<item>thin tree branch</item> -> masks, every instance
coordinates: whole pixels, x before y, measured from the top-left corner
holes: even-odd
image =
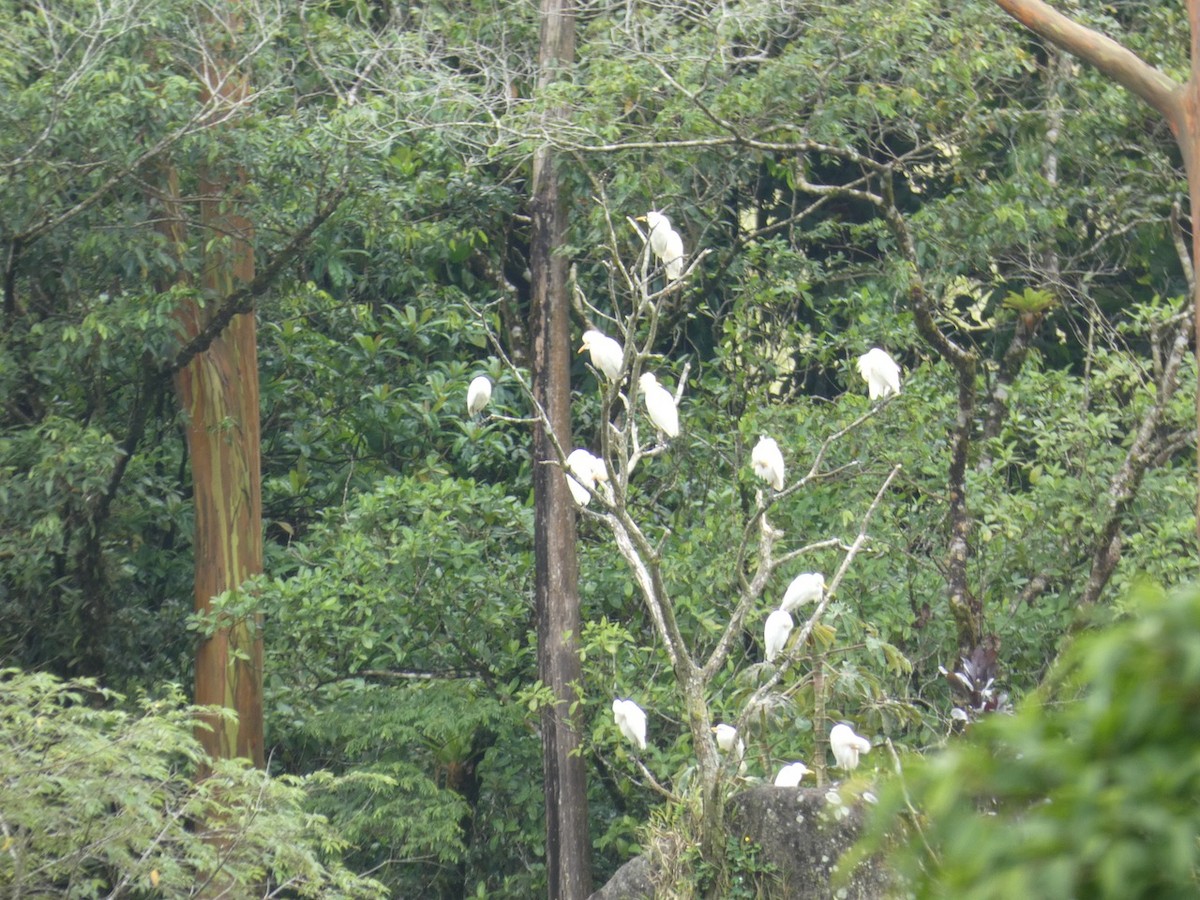
[[[195,356],[205,351],[237,315],[250,312],[256,299],[271,287],[282,270],[294,260],[318,228],[333,214],[349,192],[349,185],[344,179],[334,190],[306,225],[292,236],[288,243],[257,271],[253,279],[221,300],[214,314],[198,333],[184,344],[160,371],[162,375],[169,377],[186,367]]]

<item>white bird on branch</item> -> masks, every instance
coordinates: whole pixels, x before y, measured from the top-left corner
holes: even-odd
[[[867,382],[870,400],[878,399],[901,393],[900,380],[900,367],[886,352],[879,348],[873,348],[858,358],[857,363],[860,375]]]
[[[832,727],[830,734],[830,745],[839,766],[848,772],[856,768],[859,763],[859,755],[868,753],[871,748],[871,744],[869,740],[856,734],[851,727],[845,724],[840,723]]]
[[[615,382],[620,379],[623,366],[624,351],[622,345],[616,340],[595,329],[589,329],[582,334],[582,345],[578,353],[588,351],[593,366],[600,371],[611,381]]]
[[[647,223],[650,248],[665,268],[667,276],[672,281],[679,279],[682,275],[684,262],[684,249],[681,236],[673,228],[667,216],[657,211],[651,211],[639,218]]]
[[[618,698],[613,701],[612,708],[617,727],[626,740],[641,750],[645,750],[647,745],[646,738],[646,714],[634,701]]]
[[[736,752],[740,759],[744,754],[745,746],[738,734],[737,728],[721,722],[712,728],[719,749],[724,753]]]
[[[470,382],[467,393],[467,410],[469,416],[474,416],[482,411],[490,401],[492,390],[492,383],[487,376],[479,375]]]
[[[604,461],[582,448],[577,448],[568,455],[566,460],[567,470],[567,483],[573,498],[578,505],[587,506],[592,496],[587,487],[600,494],[606,501],[610,497],[607,486],[608,476]]]
[[[678,412],[672,394],[658,382],[653,373],[645,372],[639,377],[639,385],[644,397],[649,417],[658,430],[673,438],[679,435],[679,423]]]
[[[751,458],[752,469],[757,476],[767,482],[777,491],[783,491],[785,476],[785,467],[783,457],[778,444],[773,438],[762,436],[752,451]]]
[[[779,607],[789,612],[806,603],[819,601],[822,597],[825,589],[825,581],[822,573],[810,572],[797,575],[789,584]]]
[[[784,787],[798,787],[803,777],[810,771],[806,765],[802,762],[797,761],[782,767],[774,780],[774,785]]]
[[[793,621],[789,613],[782,609],[777,609],[768,616],[764,631],[766,661],[773,662],[784,647],[793,628]]]
[[[734,753],[739,763],[739,772],[744,772],[746,768],[744,760],[745,750],[744,741],[739,737],[737,727],[724,723],[720,723],[712,728],[718,748],[725,754]]]

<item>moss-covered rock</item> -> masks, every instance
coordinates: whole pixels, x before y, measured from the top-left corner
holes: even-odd
[[[771,895],[782,900],[874,900],[891,895],[888,872],[873,859],[861,864],[846,883],[835,888],[831,883],[831,873],[842,854],[858,839],[863,819],[862,807],[851,804],[848,796],[843,803],[832,803],[826,789],[786,788],[763,785],[742,792],[730,799],[729,829],[738,839],[759,845],[758,860],[773,865],[779,877]],[[677,892],[663,883],[665,873],[654,872],[648,857],[640,856],[623,865],[605,886],[592,895],[591,900],[636,900],[694,895],[683,887]]]

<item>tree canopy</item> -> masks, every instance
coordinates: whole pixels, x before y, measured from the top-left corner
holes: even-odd
[[[577,7],[575,63],[563,77],[539,78],[537,10],[530,5],[243,0],[230,20],[182,0],[0,1],[0,656],[12,722],[55,721],[85,747],[142,726],[158,729],[123,774],[185,807],[204,790],[178,686],[193,679],[197,645],[233,620],[262,637],[267,797],[298,836],[296,865],[355,890],[405,896],[530,896],[547,890],[539,737],[549,697],[536,656],[534,482],[578,446],[607,460],[612,479],[577,516],[580,676],[569,716],[579,726],[597,884],[648,840],[642,823],[683,812],[796,759],[830,779],[829,725],[845,719],[876,743],[921,752],[1039,690],[1070,633],[1145,612],[1130,588],[1144,578],[1170,586],[1195,575],[1195,367],[1190,352],[1191,219],[1177,146],[1153,109],[980,0],[615,5]],[[218,323],[252,312],[257,325],[264,572],[193,612],[197,485],[174,377],[198,351],[179,324],[185,308]],[[628,374],[651,370],[678,402],[681,435],[657,442],[635,380],[615,384],[572,352],[562,457],[530,443],[540,413],[530,399],[534,157],[552,149],[564,216],[554,253],[564,264],[573,352],[593,326],[623,340]],[[1082,2],[1073,13],[1175,78],[1188,71],[1184,4]],[[766,663],[762,624],[798,573],[823,572],[831,591],[797,616],[784,666]],[[5,824],[0,880],[44,852],[39,884],[62,890],[80,876],[54,866],[77,850],[37,845],[33,820]],[[902,392],[881,402],[869,398],[855,361],[875,346],[900,363]],[[686,253],[678,279],[647,248],[644,214],[665,211]],[[220,289],[200,276],[239,240],[250,241],[253,277]],[[95,867],[95,895],[150,872],[125,844]],[[611,718],[614,697],[632,697],[648,712],[648,750],[636,753]],[[750,454],[762,434],[777,440],[788,469],[783,492],[755,477]],[[721,756],[701,722],[738,723],[746,771]],[[205,94],[215,46],[238,72],[240,90]],[[482,373],[495,383],[487,410],[467,416],[466,385]],[[699,663],[692,707],[666,632]],[[204,846],[180,845],[158,876],[183,879]],[[212,210],[254,226],[236,237],[213,224]],[[204,432],[216,442],[239,437],[229,420]],[[259,777],[237,768],[231,792]]]

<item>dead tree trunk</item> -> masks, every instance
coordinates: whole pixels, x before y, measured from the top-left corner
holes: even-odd
[[[581,677],[578,643],[580,624],[574,508],[567,484],[545,422],[539,417],[534,429],[535,566],[539,675],[556,700],[542,711],[548,893],[551,900],[575,900],[591,893],[591,862],[584,758],[578,753],[579,737],[570,713]],[[533,392],[561,445],[570,447],[570,331],[567,262],[559,252],[567,225],[554,154],[547,141],[542,143],[533,159],[532,232],[530,262],[533,284],[531,320]],[[574,62],[574,12],[569,0],[541,0],[540,86],[551,84]],[[556,110],[545,118],[549,130],[566,112]]]

